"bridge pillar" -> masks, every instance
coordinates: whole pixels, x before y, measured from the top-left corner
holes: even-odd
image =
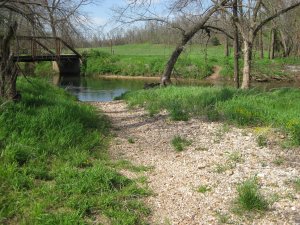
[[[24,70],[25,74],[34,75],[35,69],[35,62],[25,62],[24,65]]]
[[[80,76],[81,60],[78,58],[71,58],[67,59],[61,59],[52,63],[53,69],[53,70],[57,72],[62,76]]]

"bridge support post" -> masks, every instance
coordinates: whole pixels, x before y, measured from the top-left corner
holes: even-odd
[[[81,60],[78,58],[69,58],[67,59],[60,59],[56,61],[53,62],[52,67],[53,65],[53,70],[60,74],[62,76],[80,76],[81,64]]]
[[[30,75],[34,75],[35,69],[35,62],[25,62],[24,69],[25,74]]]

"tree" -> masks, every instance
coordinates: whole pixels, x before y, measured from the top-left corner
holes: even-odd
[[[117,16],[117,20],[123,24],[130,24],[135,22],[148,21],[156,21],[168,25],[170,28],[178,31],[179,37],[175,48],[166,64],[161,80],[161,85],[166,85],[170,83],[171,75],[177,60],[187,44],[201,29],[208,33],[210,32],[210,28],[206,25],[213,15],[226,5],[229,0],[212,1],[190,0],[173,0],[166,6],[165,11],[156,13],[154,10],[154,3],[150,0],[131,0],[126,7],[115,10]],[[158,16],[163,14],[168,16]]]
[[[86,15],[79,9],[83,6],[91,4],[95,2],[94,0],[48,0],[44,2],[45,4],[45,9],[46,13],[42,20],[49,24],[51,29],[51,33],[53,37],[59,37],[57,36],[63,37],[72,41],[70,37],[72,34],[79,35],[79,31],[78,28],[83,26],[87,27],[87,20]],[[57,50],[59,48],[58,44],[55,45]]]
[[[242,4],[238,7],[240,8],[239,12],[238,17],[235,21],[235,23],[239,30],[242,36],[243,40],[243,52],[244,56],[243,75],[243,79],[241,89],[247,89],[250,87],[251,69],[251,65],[253,46],[255,38],[260,30],[269,22],[276,18],[293,9],[300,5],[300,1],[297,1],[288,6],[287,7],[286,3],[281,5],[281,9],[276,11],[277,12],[272,13],[270,9],[274,1],[260,0],[249,0],[245,1],[241,1]],[[264,19],[260,19],[260,14],[266,15]]]
[[[17,62],[14,61],[14,54],[11,50],[11,46],[14,45],[14,48],[18,51],[18,40],[16,40],[18,32],[18,25],[20,22],[25,20],[30,26],[34,34],[45,35],[50,25],[52,33],[56,38],[57,34],[57,29],[63,24],[65,29],[67,25],[75,31],[74,22],[82,20],[81,14],[79,12],[79,8],[84,5],[89,4],[94,0],[47,0],[43,1],[37,0],[0,0],[0,6],[1,30],[2,34],[1,39],[1,50],[0,73],[0,97],[6,99],[13,99],[17,97],[16,82],[18,73],[17,68]]]
[[[38,21],[36,19],[33,15],[37,15],[38,10],[40,5],[37,1],[33,0],[19,1],[9,0],[0,0],[0,17],[2,22],[1,33],[2,31],[1,42],[1,50],[0,73],[0,97],[6,99],[13,99],[17,97],[16,85],[17,75],[18,72],[16,62],[14,62],[14,56],[11,50],[11,45],[17,33],[18,23],[21,19],[25,19],[27,21],[33,26],[37,28],[39,27]]]

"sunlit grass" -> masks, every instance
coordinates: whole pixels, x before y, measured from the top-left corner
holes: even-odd
[[[8,103],[0,108],[0,224],[84,224],[91,223],[98,217],[105,218],[113,224],[140,224],[149,211],[138,199],[143,196],[148,195],[149,191],[137,186],[135,182],[119,174],[109,161],[108,155],[106,151],[108,142],[110,138],[109,129],[110,125],[105,117],[90,106],[76,102],[73,98],[62,90],[53,87],[43,81],[33,79],[29,84],[24,78],[18,82],[18,87],[22,94],[22,100],[18,103]]]
[[[125,95],[124,98],[130,105],[137,105],[145,107],[151,114],[155,114],[161,110],[166,109],[174,120],[185,120],[193,116],[203,117],[212,120],[225,120],[239,125],[256,126],[266,126],[277,127],[289,133],[289,137],[295,145],[300,145],[300,119],[299,115],[300,109],[300,92],[298,89],[286,88],[266,92],[255,90],[244,91],[231,88],[207,87],[168,87],[151,90],[144,90],[132,92]],[[263,146],[263,141],[259,139],[259,144]]]
[[[88,56],[86,65],[82,68],[86,75],[101,74],[112,74],[128,76],[160,76],[163,72],[168,59],[175,47],[174,45],[145,43],[143,44],[129,44],[95,48],[86,48],[78,49],[79,52],[83,53],[84,57]],[[176,64],[173,76],[187,78],[192,78],[201,79],[213,73],[213,67],[217,65],[222,68],[220,74],[225,77],[233,77],[233,52],[231,49],[229,58],[224,56],[224,46],[208,46],[207,50],[204,45],[187,45],[185,49],[179,58]],[[286,64],[300,64],[300,60],[296,57],[282,58],[276,58],[273,60],[258,58],[254,51],[252,73],[255,76],[285,76],[289,74],[283,71]],[[43,62],[36,65],[35,73],[39,75],[52,74],[51,63]],[[242,59],[240,59],[241,71],[242,74]]]

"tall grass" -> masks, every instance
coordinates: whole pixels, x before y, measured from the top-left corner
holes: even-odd
[[[150,90],[144,90],[128,93],[124,97],[130,105],[139,105],[145,107],[152,114],[156,113],[164,108],[169,111],[171,117],[175,120],[185,120],[191,116],[203,116],[210,120],[216,120],[223,119],[239,125],[248,125],[252,126],[267,125],[280,128],[289,133],[293,144],[300,145],[300,119],[299,115],[300,109],[300,93],[299,89],[290,89],[288,88],[275,90],[268,92],[264,92],[256,90],[243,91],[231,88],[211,87],[169,87]]]
[[[101,114],[97,114],[92,107],[75,102],[73,98],[60,89],[52,87],[43,81],[34,79],[31,84],[22,79],[17,83],[22,94],[22,101],[18,103],[9,103],[0,107],[0,224],[84,224],[91,223],[100,218],[110,220],[112,224],[137,224],[142,223],[142,218],[149,211],[138,201],[138,197],[146,195],[147,191],[139,187],[132,181],[122,176],[109,166],[106,150],[109,134],[109,124],[106,118]]]
[[[254,178],[243,181],[237,188],[238,196],[236,199],[237,208],[237,212],[250,211],[257,211],[261,212],[267,210],[269,204],[268,202],[265,198],[260,192],[259,187],[255,178]]]

